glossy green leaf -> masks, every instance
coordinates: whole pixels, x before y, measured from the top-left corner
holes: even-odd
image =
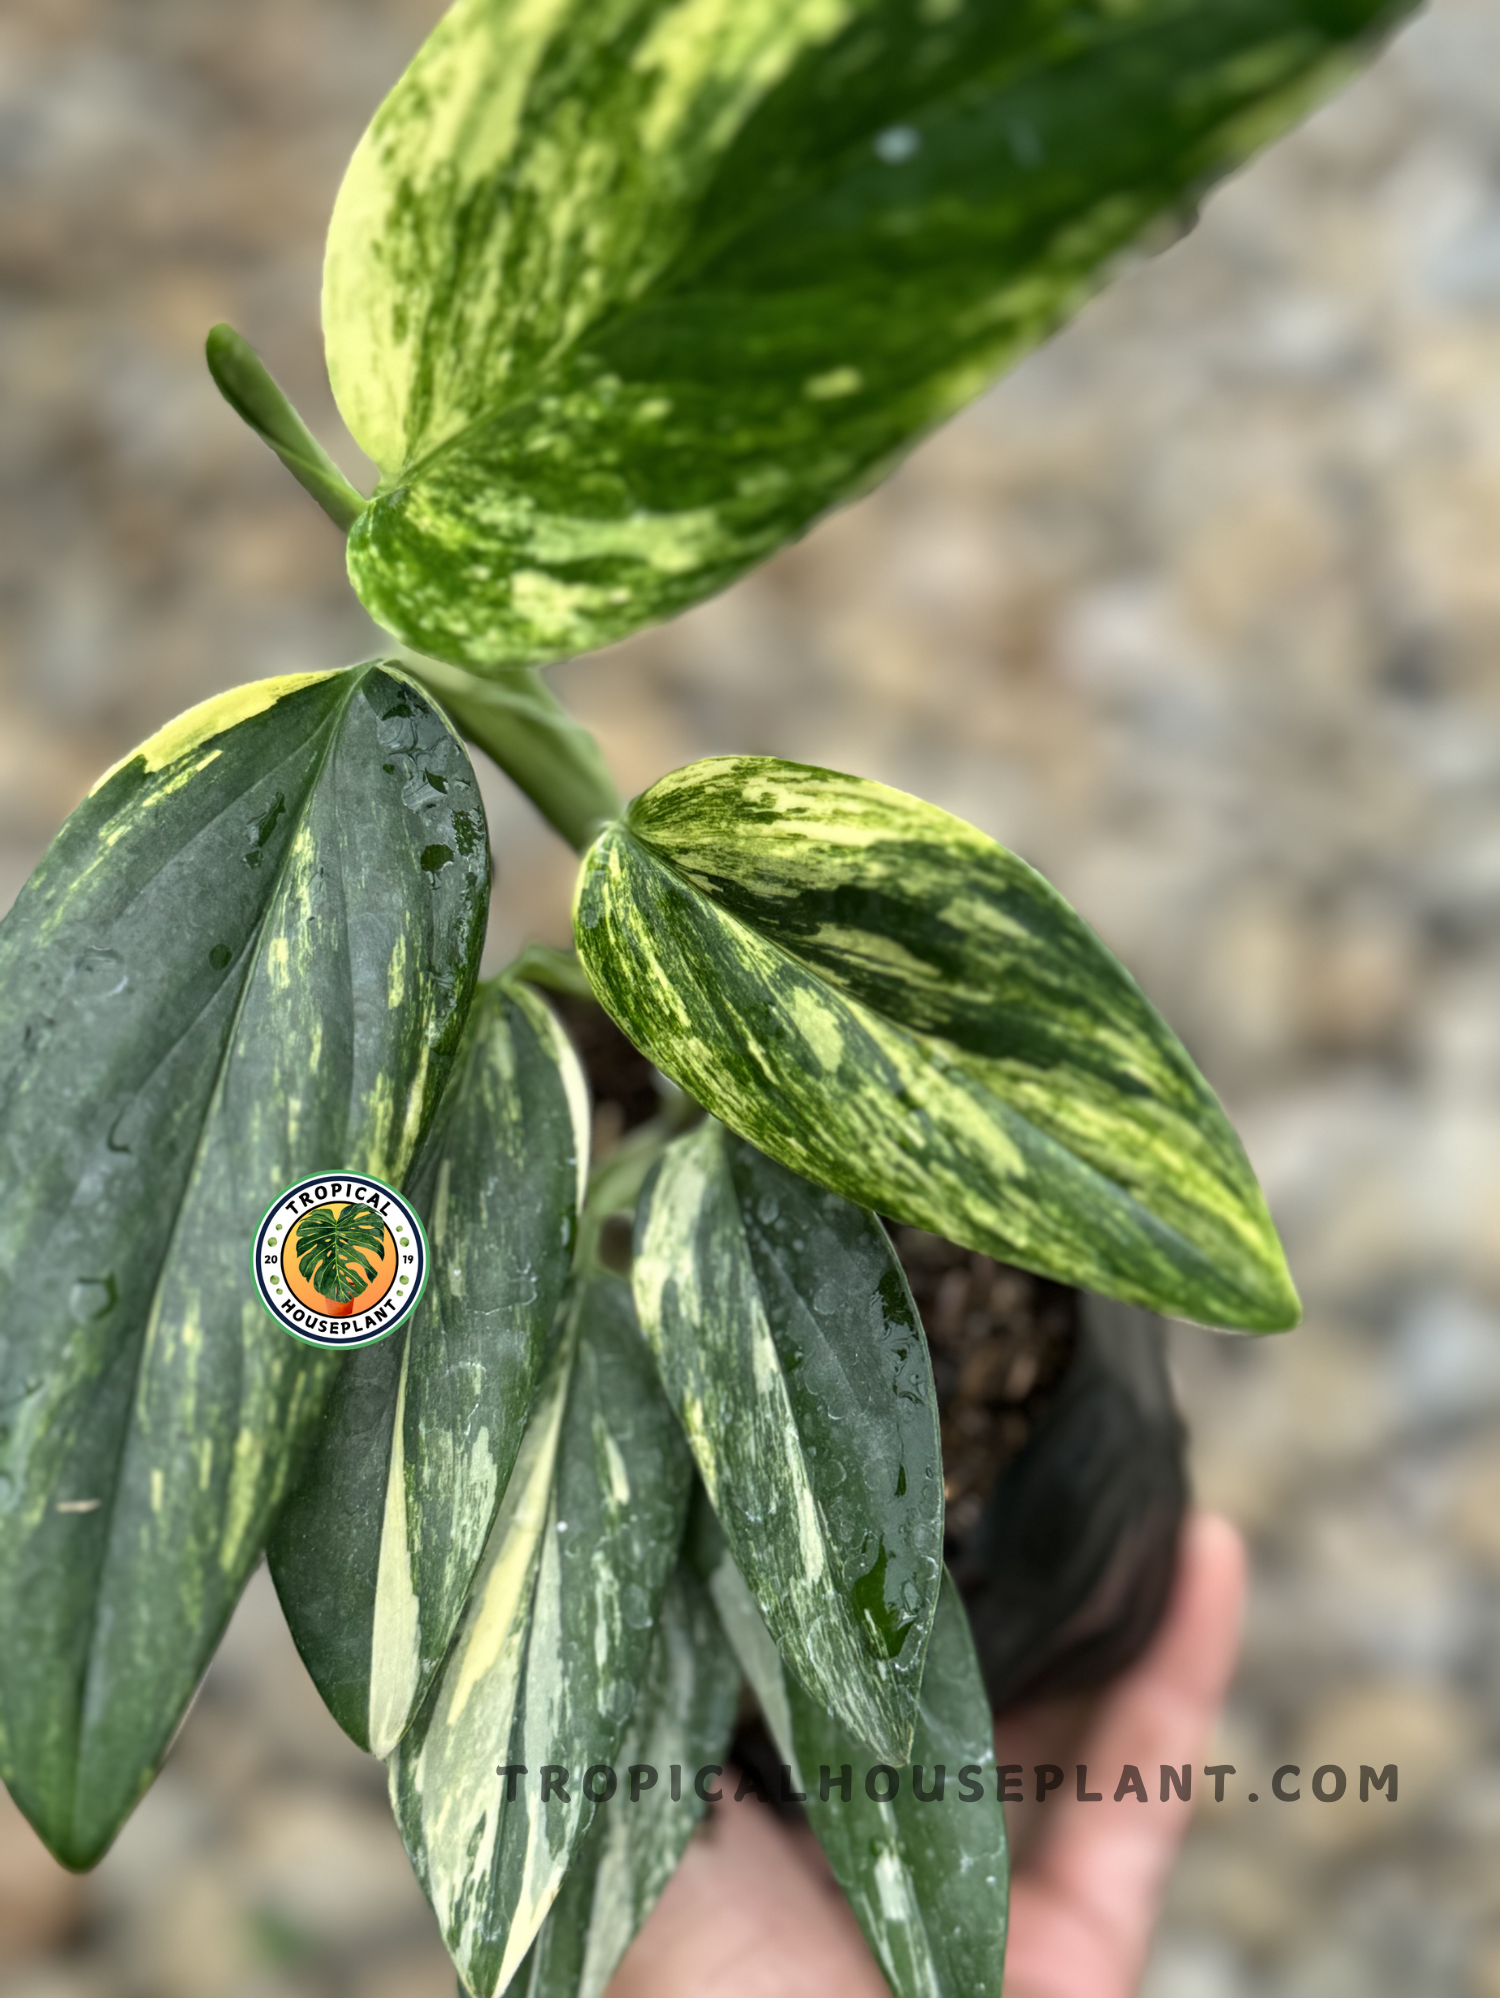
[[[896,455],[1076,309],[1116,254],[1271,137],[1342,74],[1355,41],[1408,10],[1409,0],[889,0],[458,0],[381,108],[354,157],[334,211],[324,275],[329,368],[345,420],[382,475],[349,540],[350,577],[372,614],[421,651],[475,667],[539,661],[600,645],[710,594],[885,470]]]
[[[616,1762],[620,1790],[600,1807],[541,1930],[507,1991],[516,1995],[599,1995],[671,1877],[706,1806],[694,1787],[695,1774],[709,1764],[723,1764],[734,1724],[741,1681],[740,1667],[717,1618],[709,1593],[686,1562],[679,1562],[663,1600],[647,1674]]]
[[[646,1674],[659,1606],[680,1545],[690,1476],[689,1457],[635,1321],[628,1287],[617,1278],[591,1277],[576,1291],[499,1510],[463,1623],[426,1704],[390,1759],[392,1797],[403,1836],[465,1987],[479,1995],[500,1993],[515,1973],[555,1897],[593,1812],[582,1783],[593,1765],[613,1766]],[[565,1794],[542,1799],[544,1765],[564,1770]],[[509,1799],[500,1765],[527,1767]]]
[[[453,1639],[526,1426],[544,1348],[567,1280],[588,1157],[587,1089],[571,1047],[544,1001],[527,987],[497,982],[482,991],[471,1012],[463,1053],[408,1191],[427,1224],[432,1274],[415,1316],[394,1338],[348,1356],[324,1411],[312,1460],[281,1515],[269,1551],[273,1575],[295,1639],[328,1707],[357,1742],[384,1757],[395,1747]]]
[[[788,1166],[866,1206],[1069,1283],[1206,1323],[1270,1331],[1294,1324],[1300,1310],[1265,1203],[1237,1138],[1185,1051],[1118,962],[1040,875],[973,827],[915,798],[871,782],[770,759],[725,757],[683,768],[642,794],[586,855],[574,914],[578,950],[600,1000],[651,1059],[727,1125]]]
[[[1008,1909],[1009,1865],[1003,1809],[999,1801],[991,1716],[964,1607],[952,1580],[946,1575],[923,1678],[919,1719],[909,1763],[888,1775],[876,1773],[858,1744],[794,1684],[788,1684],[795,1746],[812,1824],[894,1995],[1001,1995]],[[846,1805],[836,1784],[846,1763],[851,1769],[851,1800]],[[871,1796],[889,1789],[894,1779],[897,1789],[888,1803]],[[829,1798],[822,1800],[824,1767],[829,1773]]]
[[[936,1398],[921,1324],[890,1242],[873,1214],[788,1172],[710,1119],[673,1143],[643,1191],[637,1216],[633,1281],[638,1312],[726,1537],[791,1671],[882,1754],[905,1755],[941,1573],[943,1502]]]
[[[270,1320],[253,1290],[249,1254],[262,1213],[289,1182],[319,1169],[365,1171],[400,1182],[446,1081],[470,1001],[487,906],[489,865],[483,810],[463,748],[425,696],[399,671],[374,665],[247,686],[183,715],[104,778],[65,826],[0,929],[0,1763],[13,1795],[55,1852],[75,1867],[95,1860],[152,1776],[254,1561],[316,1421],[338,1358],[293,1341]]]
[[[993,1749],[993,1726],[963,1602],[946,1574],[924,1669],[918,1721],[909,1761],[882,1766],[780,1668],[747,1587],[727,1554],[710,1575],[711,1593],[751,1680],[814,1829],[894,1995],[1000,1995],[1010,1894],[1008,1850]]]

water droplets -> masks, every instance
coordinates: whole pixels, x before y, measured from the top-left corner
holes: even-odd
[[[377,730],[377,737],[381,749],[388,752],[411,752],[418,747],[418,734],[415,719],[408,710],[398,708],[380,720]]]
[[[246,838],[249,845],[244,857],[246,864],[255,869],[261,865],[264,850],[286,810],[285,793],[278,791],[264,812],[246,827]]]
[[[104,1318],[118,1302],[118,1290],[113,1274],[107,1274],[97,1277],[83,1276],[75,1279],[70,1289],[68,1303],[70,1315],[76,1324],[87,1325]]]
[[[887,128],[878,134],[873,142],[873,148],[878,158],[887,165],[899,165],[909,160],[919,152],[922,142],[921,134],[911,125],[899,124]]]
[[[101,946],[88,946],[75,962],[71,984],[91,997],[108,998],[122,993],[129,986],[129,975],[120,953],[112,948]]]
[[[438,783],[433,783],[434,773],[421,772],[409,779],[403,786],[401,795],[403,805],[414,811],[427,810],[441,803],[446,787],[439,778]]]

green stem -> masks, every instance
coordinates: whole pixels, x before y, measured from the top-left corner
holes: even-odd
[[[233,409],[256,432],[345,534],[366,508],[367,502],[317,441],[255,351],[233,328],[221,322],[210,331],[206,344],[207,365],[218,389]]]
[[[581,1265],[598,1264],[600,1237],[610,1217],[633,1214],[646,1178],[673,1139],[703,1118],[702,1107],[670,1083],[662,1109],[652,1120],[631,1132],[592,1170],[581,1217],[575,1259]]]
[[[595,739],[567,710],[533,667],[483,675],[408,653],[402,656],[408,671],[437,696],[463,734],[491,756],[570,845],[582,853],[606,824],[620,816],[624,806]]]
[[[511,669],[486,677],[417,655],[403,654],[408,670],[438,697],[464,735],[489,754],[564,838],[580,853],[624,807],[594,737],[574,719],[533,668]],[[368,505],[319,444],[249,343],[223,322],[212,329],[205,344],[209,369],[222,395],[346,534]]]
[[[572,998],[594,999],[593,990],[576,952],[531,942],[501,973],[500,979],[523,981]]]

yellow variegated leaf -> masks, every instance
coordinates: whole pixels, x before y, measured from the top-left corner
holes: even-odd
[[[76,1867],[96,1860],[154,1773],[306,1449],[338,1360],[292,1340],[269,1319],[252,1286],[250,1253],[262,1214],[288,1184],[312,1172],[354,1170],[400,1183],[426,1129],[456,1050],[473,987],[488,900],[488,849],[482,806],[465,753],[439,712],[401,672],[379,664],[256,684],[189,711],[110,773],[69,820],[0,929],[0,1766],[17,1801],[58,1855]]]
[[[1273,1331],[1294,1324],[1300,1310],[1265,1203],[1238,1139],[1186,1052],[1122,967],[1052,888],[1023,862],[953,815],[883,785],[769,758],[719,758],[684,768],[644,792],[586,854],[574,911],[577,948],[600,1000],[651,1059],[733,1130],[797,1172],[870,1208],[1078,1286],[1209,1324]]]
[[[998,1794],[991,1714],[961,1597],[946,1573],[924,1668],[917,1723],[909,1757],[882,1767],[782,1669],[750,1592],[726,1550],[708,1576],[710,1591],[809,1817],[892,1993],[898,1996],[1001,1995],[1011,1878],[1004,1813]]]
[[[724,1762],[735,1719],[742,1675],[704,1586],[685,1560],[678,1563],[663,1599],[645,1682],[615,1761],[619,1790],[601,1805],[536,1940],[506,1992],[515,1996],[602,1995],[617,1965],[670,1879],[706,1805],[693,1780],[706,1765]]]
[[[393,1750],[447,1652],[463,1610],[530,1413],[541,1357],[567,1280],[587,1164],[587,1090],[573,1051],[554,1016],[534,989],[498,981],[480,992],[444,1104],[407,1191],[426,1221],[431,1261],[429,1285],[411,1322],[388,1342],[348,1357],[323,1413],[312,1458],[277,1524],[268,1554],[294,1638],[327,1704],[355,1740],[381,1757]]]
[[[349,574],[372,613],[422,652],[478,667],[541,661],[602,644],[714,591],[885,470],[896,455],[1075,310],[1116,254],[1263,143],[1341,75],[1359,39],[1408,10],[1406,0],[708,0],[457,0],[379,111],[353,158],[332,219],[325,270],[324,319],[334,390],[352,432],[381,469],[380,487],[349,536]]]
[[[642,1194],[637,1217],[633,1280],[637,1309],[723,1531],[791,1672],[878,1754],[902,1757],[908,1748],[941,1573],[943,1518],[941,1457],[935,1392],[922,1328],[891,1244],[874,1216],[836,1194],[813,1187],[709,1120],[672,1144]]]
[[[592,1766],[613,1766],[646,1672],[659,1605],[681,1541],[690,1470],[687,1454],[635,1322],[628,1286],[598,1275],[580,1281],[494,1524],[464,1620],[424,1707],[390,1759],[391,1792],[403,1837],[466,1989],[477,1996],[498,1994],[512,1978],[554,1900],[594,1809],[583,1783]],[[499,1775],[501,1765],[525,1767],[525,1783]],[[548,1796],[543,1766],[564,1774]]]

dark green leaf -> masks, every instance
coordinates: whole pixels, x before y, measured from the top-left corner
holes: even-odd
[[[918,1722],[909,1762],[881,1767],[790,1678],[782,1675],[749,1591],[727,1555],[709,1578],[711,1593],[790,1768],[814,1829],[894,1995],[1000,1995],[1008,1909],[1009,1865],[1003,1808],[999,1803],[991,1717],[962,1600],[946,1574],[924,1670]],[[847,1771],[850,1799],[843,1801],[841,1781]]]
[[[576,908],[577,948],[601,1001],[654,1062],[729,1126],[790,1167],[864,1205],[1065,1282],[1206,1323],[1273,1331],[1295,1323],[1299,1307],[1265,1203],[1234,1131],[1178,1041],[1119,964],[1041,876],[978,831],[937,808],[878,784],[767,758],[720,758],[684,768],[646,791],[586,855]]]
[[[638,1312],[726,1538],[791,1671],[882,1755],[905,1756],[941,1574],[943,1503],[936,1398],[921,1324],[892,1248],[875,1216],[785,1170],[711,1120],[674,1142],[643,1192],[637,1216],[633,1281]]]
[[[711,593],[886,470],[891,460],[1079,306],[1115,255],[1270,138],[1343,75],[1357,41],[1409,9],[1407,0],[675,0],[458,0],[386,101],[354,156],[332,219],[323,296],[330,371],[345,420],[382,475],[349,540],[350,577],[372,613],[419,650],[475,667],[542,660],[600,645]]]
[[[399,672],[377,665],[251,685],[187,713],[108,775],[66,824],[0,931],[0,1759],[10,1790],[54,1851],[74,1866],[95,1860],[155,1771],[315,1426],[337,1359],[288,1339],[260,1306],[251,1282],[250,1251],[261,1214],[287,1184],[314,1171],[348,1169],[401,1181],[447,1077],[470,1000],[488,899],[488,851],[482,807],[464,751],[429,701]],[[456,857],[434,876],[418,858],[437,839]]]
[[[1001,1995],[1010,1876],[1004,1816],[998,1797],[992,1719],[963,1605],[951,1578],[945,1577],[922,1683],[920,1713],[909,1764],[896,1772],[897,1791],[888,1803],[871,1797],[873,1768],[857,1743],[793,1683],[788,1683],[795,1746],[812,1824],[894,1995]],[[846,1763],[850,1768],[852,1797],[846,1806],[836,1784]],[[873,1792],[889,1790],[890,1777],[874,1776]],[[829,1773],[829,1798],[821,1798],[824,1767]]]
[[[593,1811],[581,1784],[591,1766],[614,1765],[646,1672],[659,1607],[682,1537],[691,1463],[636,1323],[626,1284],[600,1276],[580,1282],[539,1394],[457,1637],[422,1711],[390,1759],[392,1796],[402,1833],[466,1988],[479,1996],[500,1993],[515,1973],[556,1895]],[[541,1798],[543,1765],[566,1769],[567,1797]],[[509,1801],[498,1765],[527,1766],[528,1783]]]
[[[325,1701],[355,1740],[383,1757],[395,1746],[451,1643],[526,1426],[544,1345],[566,1284],[587,1157],[587,1092],[575,1057],[549,1008],[528,988],[498,982],[480,991],[443,1109],[407,1190],[427,1222],[433,1275],[410,1325],[388,1341],[348,1356],[325,1410],[313,1459],[280,1518],[269,1549],[273,1574],[295,1638]]]
[[[693,1784],[696,1771],[723,1758],[732,1732],[741,1682],[740,1668],[720,1625],[708,1592],[686,1562],[679,1562],[664,1596],[646,1679],[616,1760],[620,1791],[600,1807],[536,1940],[506,1992],[517,1995],[601,1995],[622,1956],[670,1879],[705,1808]],[[632,1771],[640,1796],[631,1798]]]

